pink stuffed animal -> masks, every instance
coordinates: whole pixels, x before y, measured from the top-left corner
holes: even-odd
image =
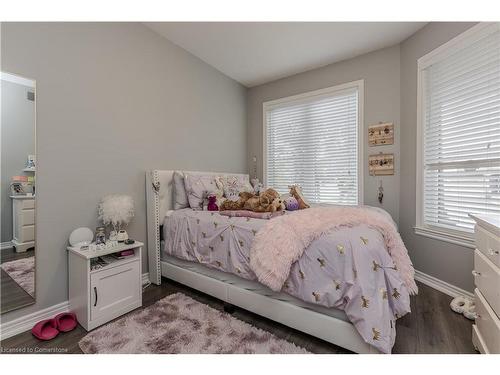
[[[207,210],[210,211],[219,211],[219,209],[216,203],[217,197],[214,195],[209,195],[208,198],[208,203]]]

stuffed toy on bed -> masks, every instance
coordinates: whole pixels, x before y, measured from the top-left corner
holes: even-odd
[[[260,195],[252,197],[246,201],[244,205],[244,209],[249,210],[255,212],[272,212],[281,211],[285,210],[285,205],[281,199],[280,195],[276,190],[269,188],[262,192]]]
[[[218,207],[220,207],[226,199],[223,195],[223,194],[222,190],[217,190],[216,188],[216,190],[204,192],[203,206],[203,210],[219,211]],[[212,200],[215,205],[215,206],[210,204],[210,200]],[[216,205],[217,209],[214,209]],[[210,206],[212,209],[208,208]]]
[[[305,197],[303,196],[301,187],[298,185],[291,185],[290,187],[289,185],[290,190],[290,194],[297,200],[298,204],[298,208],[301,209],[309,208],[310,206],[306,201]]]
[[[249,199],[255,196],[254,195],[254,194],[247,192],[240,192],[239,195],[239,199],[235,201],[228,199],[224,201],[220,206],[219,204],[219,209],[220,211],[231,210],[240,210],[244,209],[245,202]]]
[[[294,211],[299,209],[299,204],[296,198],[292,196],[289,196],[284,199],[284,203],[287,211]]]
[[[228,200],[223,203],[220,208],[221,211],[228,210],[247,210],[255,212],[276,212],[285,210],[285,206],[278,192],[273,189],[267,189],[259,195],[245,192],[240,192],[238,201],[232,201]]]

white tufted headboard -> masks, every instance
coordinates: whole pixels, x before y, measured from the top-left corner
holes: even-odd
[[[161,284],[160,242],[160,227],[163,223],[167,211],[173,209],[173,178],[174,170],[154,170],[146,172],[146,195],[147,217],[147,225],[148,239],[147,243],[148,251],[149,278],[151,282],[158,285]],[[200,174],[200,173],[217,176],[229,176],[233,175],[240,176],[248,176],[247,174],[189,171],[178,170],[184,173],[191,173]]]

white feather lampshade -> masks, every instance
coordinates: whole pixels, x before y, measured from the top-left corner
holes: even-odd
[[[132,197],[127,195],[113,194],[104,196],[101,200],[98,207],[98,218],[102,221],[104,225],[112,225],[115,231],[119,231],[125,226],[129,224],[134,215],[134,202]]]

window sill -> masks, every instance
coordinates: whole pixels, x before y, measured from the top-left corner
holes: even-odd
[[[432,229],[420,227],[414,227],[415,234],[434,239],[454,244],[473,249],[476,247],[474,238],[463,236],[458,235]]]

